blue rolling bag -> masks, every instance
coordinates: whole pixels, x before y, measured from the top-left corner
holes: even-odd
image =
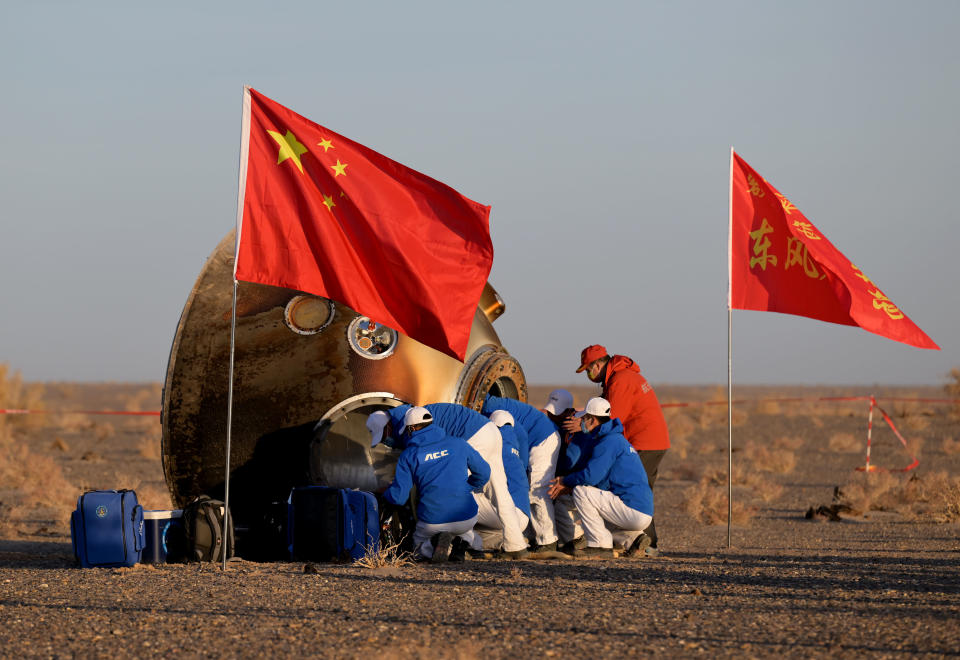
[[[379,548],[380,526],[377,501],[373,494],[363,491],[315,486],[292,488],[288,501],[287,541],[291,559],[306,561],[355,561],[364,556],[369,548],[376,552]]]
[[[79,497],[77,507],[71,518],[71,534],[74,554],[81,567],[129,567],[139,562],[145,545],[143,515],[143,510],[134,491],[130,490],[89,491]]]

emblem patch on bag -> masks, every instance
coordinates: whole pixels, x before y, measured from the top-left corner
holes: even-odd
[[[99,505],[96,509],[96,515],[101,518],[104,518],[107,514],[108,511],[106,506],[104,505]]]

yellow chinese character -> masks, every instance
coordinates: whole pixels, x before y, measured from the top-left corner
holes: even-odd
[[[784,210],[785,214],[789,215],[793,210],[797,210],[788,199],[779,192],[775,192],[775,194],[779,200]]]
[[[897,308],[895,304],[878,289],[870,292],[875,298],[873,301],[873,305],[875,309],[882,310],[893,320],[898,320],[904,318],[904,314]]]
[[[806,246],[801,240],[794,237],[788,238],[787,255],[787,260],[783,268],[788,269],[793,265],[801,265],[806,275],[811,278],[815,279],[819,279],[821,275],[816,267],[816,263],[809,254]]]
[[[801,233],[809,239],[816,240],[820,240],[821,238],[815,231],[811,223],[799,221],[793,222],[793,226],[798,228]]]
[[[761,188],[760,185],[752,175],[753,174],[747,174],[750,193],[759,198],[764,197],[765,193]]]
[[[753,252],[756,256],[750,259],[750,269],[759,264],[762,270],[765,270],[768,263],[774,266],[777,266],[777,256],[766,254],[772,244],[770,240],[766,235],[774,231],[766,219],[763,217],[761,227],[758,229],[750,232],[750,237],[754,239]]]
[[[855,275],[865,281],[868,285],[873,285],[872,281],[856,266],[852,262],[849,266],[856,271]]]

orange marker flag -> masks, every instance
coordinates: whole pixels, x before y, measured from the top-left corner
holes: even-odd
[[[245,92],[235,279],[300,290],[338,301],[375,320],[463,362],[476,309],[492,265],[493,248],[489,233],[489,207],[472,201],[442,183],[409,168],[309,120],[248,87]]]
[[[795,206],[736,154],[731,152],[730,228],[729,241],[729,308],[787,313],[839,324],[858,326],[870,332],[917,347],[940,350],[938,346],[917,326],[858,268],[828,241]]]

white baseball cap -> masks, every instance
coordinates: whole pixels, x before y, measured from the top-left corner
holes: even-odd
[[[378,410],[367,416],[366,425],[371,434],[371,448],[380,443],[383,436],[383,430],[389,422],[389,416],[386,412]]]
[[[429,410],[424,407],[418,406],[410,408],[405,414],[404,419],[404,430],[410,426],[427,422],[433,422],[433,417]]]
[[[554,415],[558,415],[562,413],[566,410],[573,407],[574,400],[572,394],[568,391],[564,389],[555,389],[549,394],[548,401],[542,410]]]
[[[574,417],[580,418],[587,414],[599,417],[603,417],[610,416],[611,410],[609,402],[605,399],[601,397],[595,397],[588,400],[583,411],[575,413]]]
[[[489,416],[490,421],[494,422],[498,428],[506,425],[515,426],[515,421],[511,413],[505,410],[494,410]]]

